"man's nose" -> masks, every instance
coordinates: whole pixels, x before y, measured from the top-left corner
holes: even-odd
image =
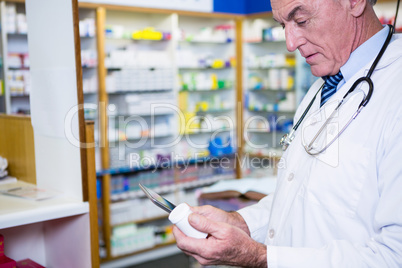
[[[298,31],[291,26],[286,26],[285,29],[285,33],[287,50],[290,52],[291,52],[295,51],[298,47],[302,45],[304,41],[303,42],[304,38],[298,33]]]

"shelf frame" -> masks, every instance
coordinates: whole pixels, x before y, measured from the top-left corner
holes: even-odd
[[[241,164],[242,154],[244,146],[244,120],[243,109],[244,105],[243,88],[243,19],[235,19],[236,39],[236,79],[237,77],[236,86],[236,109],[237,141],[237,151],[239,155],[236,159],[236,178],[240,179],[242,176]]]
[[[86,2],[82,1],[83,2],[79,2],[79,6],[85,8],[95,8],[102,7],[109,10],[122,11],[139,12],[143,13],[160,14],[170,14],[175,13],[179,15],[190,16],[210,18],[215,18],[236,19],[241,19],[246,17],[246,15],[242,15],[231,13],[220,13],[216,12],[212,13],[188,11],[184,10],[166,9],[151,8],[131,6],[124,5],[102,4]]]

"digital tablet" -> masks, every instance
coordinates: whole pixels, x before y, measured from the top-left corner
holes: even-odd
[[[140,182],[139,185],[142,190],[151,201],[156,205],[162,209],[169,213],[176,207],[175,205],[164,198],[155,192],[141,184]]]

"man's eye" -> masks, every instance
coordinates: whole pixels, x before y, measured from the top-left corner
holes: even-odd
[[[304,21],[300,21],[296,22],[298,26],[299,25],[300,26],[306,24],[307,21],[306,20]]]

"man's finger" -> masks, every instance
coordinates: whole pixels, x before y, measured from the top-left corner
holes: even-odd
[[[199,214],[204,215],[204,216],[209,214],[211,213],[211,209],[213,209],[212,206],[208,205],[203,206],[191,207],[191,210],[196,213]]]
[[[173,233],[176,239],[176,241],[177,247],[189,255],[196,255],[197,253],[197,249],[201,248],[205,248],[205,245],[206,239],[199,239],[186,236],[177,226],[173,226]]]
[[[213,221],[209,219],[202,215],[195,213],[191,213],[188,218],[190,225],[194,227],[196,229],[202,232],[207,233],[211,235],[216,236],[222,228],[221,226],[223,223]]]

